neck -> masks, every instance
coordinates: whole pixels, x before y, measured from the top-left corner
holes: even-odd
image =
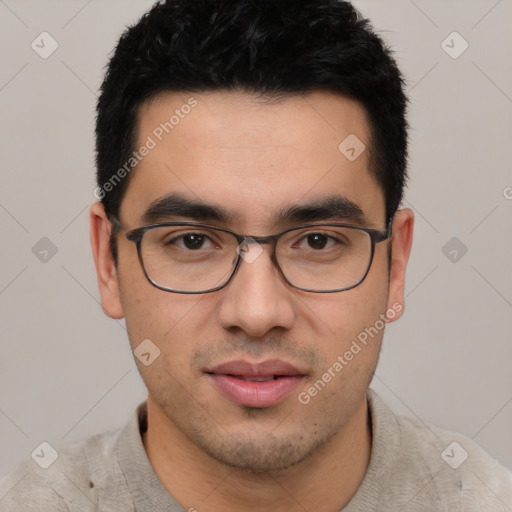
[[[148,429],[142,438],[145,448],[155,472],[168,492],[188,511],[214,512],[226,512],[234,510],[238,512],[291,512],[309,510],[320,512],[338,512],[350,501],[362,482],[369,462],[371,449],[371,430],[367,402],[365,396],[355,412],[340,432],[305,461],[283,471],[259,473],[253,473],[226,466],[213,459],[188,440],[186,436],[171,423],[153,401],[148,397]]]

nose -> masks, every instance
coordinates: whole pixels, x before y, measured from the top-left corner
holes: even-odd
[[[254,243],[250,243],[244,246],[241,260],[237,271],[228,284],[221,292],[223,294],[219,311],[219,319],[222,327],[228,330],[239,328],[252,337],[262,337],[274,328],[291,329],[294,323],[296,314],[293,298],[293,290],[283,279],[278,268],[272,263],[270,247]]]

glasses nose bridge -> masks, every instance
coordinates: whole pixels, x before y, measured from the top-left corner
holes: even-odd
[[[244,235],[239,235],[238,238],[239,247],[244,244],[248,244],[271,245],[271,258],[274,259],[276,251],[277,243],[281,235],[277,234],[275,235],[260,236]]]
[[[242,254],[244,251],[241,249],[245,244],[270,245],[271,252],[270,253],[270,259],[275,267],[282,273],[280,266],[277,259],[276,250],[278,241],[281,235],[278,234],[274,235],[260,236],[242,235],[238,235],[238,245],[237,249],[238,257],[238,262],[234,270],[234,274],[237,271],[241,260],[246,260]]]
[[[277,241],[280,236],[278,233],[277,235],[258,236],[244,235],[239,236],[242,240],[242,244],[245,240],[249,243],[255,242],[259,244],[271,244],[275,247]]]

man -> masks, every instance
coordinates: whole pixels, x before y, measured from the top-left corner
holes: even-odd
[[[405,271],[412,242],[413,213],[399,208],[406,176],[407,136],[402,78],[387,48],[349,3],[332,0],[250,2],[211,0],[188,2],[170,0],[157,5],[123,35],[109,65],[98,105],[97,132],[98,202],[91,207],[91,239],[103,309],[110,318],[125,318],[131,346],[149,395],[126,427],[59,450],[59,458],[46,470],[27,463],[2,482],[0,510],[199,511],[355,511],[512,510],[512,475],[467,438],[392,413],[369,387],[378,359],[385,324],[403,315]]]

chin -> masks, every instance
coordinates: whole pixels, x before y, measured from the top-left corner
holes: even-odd
[[[271,433],[262,432],[259,438],[248,438],[247,433],[239,434],[232,434],[224,430],[221,437],[212,437],[212,431],[207,432],[197,432],[193,441],[202,451],[218,462],[228,467],[255,473],[283,471],[302,463],[311,457],[334,436],[336,432],[324,432],[323,437],[318,437],[317,433],[306,432],[299,426],[300,432],[293,433],[287,432],[278,437]]]

